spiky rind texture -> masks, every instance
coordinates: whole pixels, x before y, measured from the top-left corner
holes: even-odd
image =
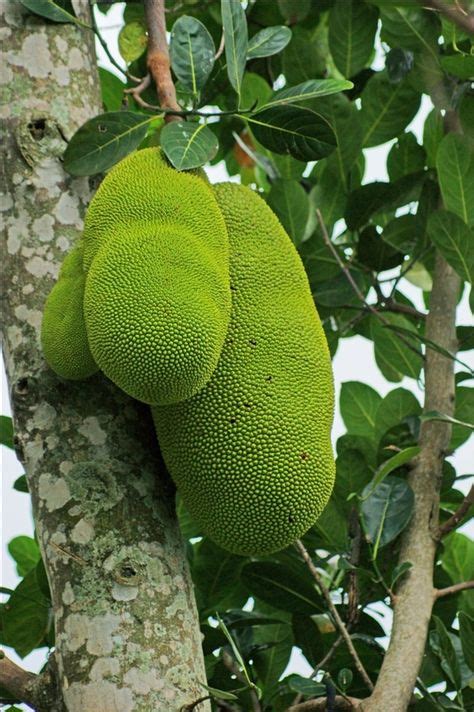
[[[330,431],[333,415],[333,388],[329,354],[323,330],[314,305],[303,266],[291,241],[268,206],[250,189],[233,184],[215,186],[217,200],[225,218],[230,239],[232,307],[231,321],[218,366],[209,383],[193,398],[172,406],[152,408],[160,446],[169,470],[190,513],[217,544],[237,554],[260,555],[282,549],[304,534],[314,523],[326,504],[333,487],[334,463],[330,440]]]
[[[79,380],[87,378],[99,370],[89,348],[83,312],[83,298],[85,283],[85,277],[82,264],[82,243],[78,244],[67,256],[62,265],[57,282],[49,295],[44,308],[41,332],[41,341],[44,355],[49,365],[57,374],[66,379]]]

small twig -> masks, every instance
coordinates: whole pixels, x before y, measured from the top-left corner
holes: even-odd
[[[459,523],[469,511],[470,507],[474,505],[474,485],[473,485],[461,504],[451,517],[439,528],[439,537],[440,539],[452,531]]]
[[[117,68],[121,73],[129,79],[135,82],[139,83],[143,80],[131,74],[120,65],[115,59],[111,53],[109,49],[107,44],[103,38],[99,30],[95,17],[94,10],[92,9],[91,13],[92,30],[97,38],[103,49],[107,57],[113,66]]]
[[[135,101],[141,106],[147,108],[150,106],[145,101],[141,99],[141,94],[149,87],[151,83],[151,77],[148,73],[136,87],[129,88],[124,90],[124,93],[132,96]]]
[[[211,699],[211,695],[207,695],[200,698],[189,704],[185,705],[180,708],[180,712],[191,712],[197,708],[201,703]]]
[[[248,683],[245,677],[242,673],[232,657],[227,651],[223,650],[222,655],[222,660],[224,665],[231,673],[235,675],[237,679],[241,681],[244,685],[248,686]],[[261,706],[255,689],[248,687],[249,691],[250,699],[251,699],[253,712],[262,712]]]
[[[325,712],[328,710],[327,701],[327,697],[314,699],[289,707],[287,712]],[[334,700],[335,704],[334,710],[347,711],[357,710],[363,700],[355,698],[336,695]]]
[[[375,306],[367,302],[363,294],[359,288],[346,265],[335,248],[330,238],[320,210],[316,208],[316,213],[324,241],[334,257],[349,283],[350,283],[355,293],[367,309],[382,323],[386,326],[391,326],[390,322],[381,315],[377,310]],[[413,352],[424,361],[425,357],[414,347],[404,335],[397,332],[399,339]]]
[[[421,4],[428,9],[434,10],[440,13],[450,20],[462,30],[468,34],[473,35],[474,33],[474,13],[467,13],[458,6],[456,8],[442,0],[420,0]]]
[[[458,592],[474,588],[474,580],[462,582],[442,589],[435,589],[434,594],[435,599],[441,598],[450,595],[458,593]]]
[[[225,45],[225,39],[224,32],[222,32],[220,43],[217,51],[214,58],[216,62],[219,58],[220,58],[223,53]]]
[[[336,650],[343,640],[343,636],[339,634],[339,636],[334,642],[325,656],[321,660],[314,668],[310,674],[309,679],[313,679],[321,669],[324,669],[324,667],[329,661],[332,657]],[[292,703],[293,706],[298,704],[303,699],[303,693],[298,693],[295,697]],[[349,626],[347,626],[347,627],[349,631]]]
[[[318,585],[339,630],[354,661],[356,668],[370,691],[374,689],[373,684],[364,667],[352,642],[350,635],[335,606],[331,598],[330,593],[304,545],[300,540],[296,540],[295,546],[299,551],[308,567],[313,577]]]
[[[147,66],[155,84],[161,109],[168,109],[172,111],[166,114],[165,121],[170,122],[180,119],[176,112],[180,112],[180,107],[177,101],[175,89],[171,74],[169,53],[166,32],[165,12],[164,5],[165,0],[144,0],[145,15],[148,32]]]
[[[0,651],[0,682],[2,686],[6,688],[11,695],[35,709],[37,702],[37,693],[36,686],[39,679],[38,675],[27,671],[17,665],[6,656],[3,651]]]
[[[396,302],[393,298],[389,298],[384,300],[378,305],[378,309],[391,312],[396,313],[406,314],[420,319],[426,319],[426,314],[409,305],[403,304]]]

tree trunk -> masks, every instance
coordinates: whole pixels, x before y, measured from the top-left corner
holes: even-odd
[[[11,394],[18,456],[24,464],[32,498],[36,530],[49,578],[55,617],[56,645],[52,669],[57,671],[59,694],[42,709],[75,712],[133,712],[157,710],[177,711],[201,696],[205,675],[192,585],[174,512],[173,491],[159,458],[148,409],[129,399],[99,375],[81,383],[60,381],[45,365],[38,340],[43,305],[57,275],[61,260],[81,233],[83,212],[92,194],[88,179],[72,179],[62,170],[61,157],[66,141],[83,122],[101,111],[92,33],[73,25],[48,22],[27,13],[18,2],[2,2],[2,35],[7,54],[2,77],[6,96],[1,105],[7,135],[3,151],[6,193],[2,202],[5,229],[3,295],[4,355]],[[206,701],[198,709],[210,709]],[[82,12],[88,4],[80,1]]]

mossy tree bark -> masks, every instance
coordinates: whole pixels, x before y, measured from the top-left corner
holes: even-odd
[[[17,453],[25,468],[33,503],[35,525],[48,574],[55,616],[56,648],[50,665],[58,684],[50,686],[47,699],[36,693],[36,709],[100,712],[176,711],[203,695],[199,682],[205,679],[192,585],[174,512],[173,492],[159,459],[148,409],[130,400],[100,376],[78,383],[60,381],[45,365],[38,340],[42,309],[65,253],[80,235],[83,213],[94,188],[87,179],[72,179],[62,170],[61,157],[67,140],[83,122],[101,111],[92,34],[73,25],[49,23],[27,13],[17,1],[1,3],[1,34],[6,50],[2,110],[6,131],[3,159],[5,194],[2,200],[4,231],[3,327],[4,353],[13,407]],[[87,3],[79,2],[79,10],[86,11]]]

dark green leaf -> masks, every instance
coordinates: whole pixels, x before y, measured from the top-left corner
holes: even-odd
[[[342,510],[341,504],[337,501],[335,497],[332,497],[319,517],[313,527],[308,533],[312,542],[318,546],[336,552],[346,552],[348,544],[348,533],[347,522]]]
[[[326,695],[326,686],[315,681],[296,674],[293,674],[284,679],[284,681],[292,691],[302,694],[305,697],[318,697]]]
[[[375,474],[371,482],[365,487],[362,499],[367,499],[384,479],[392,472],[412,460],[420,451],[420,447],[416,446],[412,446],[404,449],[394,455],[380,465]]]
[[[360,493],[370,480],[372,475],[372,471],[361,452],[355,449],[344,449],[341,454],[337,457],[336,464],[336,472],[335,493],[344,502],[351,493]]]
[[[378,14],[375,8],[371,7],[360,0],[336,0],[329,14],[329,47],[336,66],[343,76],[351,77],[359,72],[367,63],[373,51],[374,40],[377,27]]]
[[[378,439],[390,429],[400,423],[408,416],[420,415],[421,411],[421,407],[415,396],[408,390],[401,388],[397,388],[387,394],[380,403],[375,416],[375,426]]]
[[[346,668],[344,668],[339,671],[338,676],[338,683],[341,688],[345,690],[351,685],[353,678],[353,674],[351,670]]]
[[[418,199],[423,185],[424,173],[420,172],[407,175],[391,183],[381,182],[368,183],[353,191],[349,195],[345,217],[348,227],[353,230],[364,226],[374,215],[378,215],[383,211],[394,210],[408,203]]]
[[[40,551],[37,543],[33,538],[24,535],[20,536],[17,536],[8,543],[8,551],[17,564],[17,572],[20,577],[24,577],[31,569],[35,567],[40,558]]]
[[[290,28],[283,26],[276,26],[272,27],[267,27],[258,32],[248,41],[247,59],[252,59],[271,56],[276,54],[283,50],[291,40],[292,34]]]
[[[26,476],[24,475],[20,475],[15,481],[13,485],[13,487],[16,491],[20,492],[27,493],[29,492],[27,484]]]
[[[474,422],[474,389],[467,387],[457,386],[455,393],[455,411],[454,415],[456,420],[462,424],[453,424],[450,448],[455,449],[465,442],[472,434],[471,426]]]
[[[311,665],[316,665],[321,659],[325,646],[324,636],[322,630],[329,634],[334,631],[333,625],[326,617],[318,616],[294,615],[292,618],[292,625],[295,643],[302,651],[304,656]]]
[[[459,117],[464,134],[468,136],[473,140],[474,138],[474,92],[465,94],[460,103],[458,111],[459,113]]]
[[[445,71],[458,77],[465,80],[471,80],[474,76],[474,56],[468,55],[457,54],[443,57],[440,60],[441,65]]]
[[[292,652],[293,644],[293,639],[291,627],[287,621],[273,626],[268,626],[254,630],[254,642],[256,646],[271,646],[266,649],[253,653],[253,663],[258,675],[259,681],[265,690],[272,688],[278,681],[288,664]]]
[[[303,161],[318,160],[330,154],[336,148],[336,138],[328,122],[322,117],[310,110],[289,105],[278,105],[254,114],[247,119],[257,140],[264,146],[275,153],[290,154],[295,158]]]
[[[206,610],[218,610],[225,601],[226,607],[238,604],[240,600],[240,590],[237,590],[240,577],[240,570],[245,560],[221,549],[208,538],[204,538],[200,543],[196,545],[192,565],[193,581],[198,590],[198,598],[202,608]],[[232,593],[237,593],[237,599],[233,596]]]
[[[314,286],[313,291],[313,295],[318,304],[330,307],[335,307],[354,302],[360,303],[356,295],[352,286],[347,279],[345,274],[340,272],[338,276],[330,280],[321,282],[317,281]],[[362,293],[368,292],[367,279],[361,271],[354,269],[349,269],[350,274]]]
[[[174,167],[180,170],[187,170],[202,166],[216,155],[218,148],[218,143],[214,134],[206,124],[200,124],[182,121],[175,121],[167,124],[162,130],[160,138],[163,151]]]
[[[463,653],[467,664],[474,671],[474,619],[470,617],[467,613],[460,611],[459,616],[460,635]]]
[[[268,203],[278,217],[283,226],[290,236],[297,246],[303,238],[309,215],[310,206],[307,194],[301,185],[298,181],[289,181],[277,180],[273,184],[268,197]]]
[[[458,351],[461,351],[474,349],[474,326],[464,326],[462,325],[457,327],[456,332],[458,343]]]
[[[420,221],[417,215],[407,214],[399,217],[395,218],[388,223],[384,229],[381,236],[384,241],[403,254],[411,254],[415,247],[420,236]]]
[[[360,262],[376,272],[381,272],[385,270],[391,269],[402,263],[404,259],[403,253],[396,250],[383,240],[381,235],[374,226],[368,225],[360,234],[357,249],[357,257]]]
[[[292,30],[292,39],[282,54],[283,72],[289,85],[296,85],[305,80],[314,80],[315,78],[324,76],[326,65],[326,52],[322,43],[324,38],[318,38],[318,33],[299,26],[294,26]]]
[[[413,564],[410,562],[404,562],[396,565],[392,572],[391,581],[391,588],[394,589],[396,582],[402,577],[412,568]]]
[[[449,133],[440,142],[436,158],[436,164],[444,206],[447,210],[457,215],[468,225],[472,225],[474,221],[474,142],[467,137],[453,133]]]
[[[69,0],[21,0],[21,4],[34,13],[57,23],[79,23],[78,19],[75,16],[72,4]]]
[[[429,637],[430,647],[440,660],[442,669],[455,686],[458,691],[462,688],[461,673],[455,649],[448,633],[441,619],[437,616],[433,616],[435,626],[435,630],[431,632]]]
[[[64,155],[64,168],[68,173],[79,176],[92,175],[108,170],[112,166],[138,147],[145,136],[150,122],[155,117],[147,117],[130,111],[106,113],[93,118],[84,124],[74,135],[68,145]]]
[[[275,607],[285,611],[310,615],[321,611],[321,600],[310,580],[302,575],[298,575],[281,563],[262,561],[256,563],[249,563],[242,569],[242,580],[252,594]]]
[[[397,6],[387,7],[381,4],[381,13],[382,27],[381,38],[391,46],[416,51],[422,50],[431,54],[435,54],[439,29],[436,20],[431,16],[435,13],[427,13],[420,7],[401,7]]]
[[[187,540],[196,537],[201,537],[203,534],[202,530],[199,524],[193,519],[184,505],[182,499],[178,493],[176,500],[176,511],[181,532],[184,539]]]
[[[105,109],[110,112],[119,111],[122,105],[124,94],[125,85],[116,75],[101,67],[98,67],[102,95],[102,99]]]
[[[217,621],[218,619],[219,626],[227,639],[232,649],[235,658],[245,678],[245,680],[249,687],[257,689],[250,679],[243,657],[232,635],[225,624],[221,617],[216,612]]]
[[[443,255],[447,261],[458,273],[464,281],[474,282],[474,230],[470,229],[462,219],[452,212],[445,210],[438,210],[429,217],[427,229],[430,238]]]
[[[50,604],[39,588],[34,568],[24,578],[17,587],[2,610],[1,613],[4,643],[14,648],[20,657],[24,657],[34,649],[45,645],[45,638],[51,625]]]
[[[138,21],[133,21],[124,25],[120,31],[118,38],[119,51],[125,62],[130,63],[139,58],[146,50],[148,41],[145,23]]]
[[[241,92],[241,85],[245,67],[248,47],[248,33],[246,16],[241,4],[240,0],[221,0],[221,8],[225,45],[225,53],[227,65],[227,73],[231,84],[239,96]]]
[[[362,502],[361,507],[362,519],[366,533],[374,548],[374,558],[376,558],[378,549],[384,546],[397,537],[400,532],[404,529],[411,517],[414,504],[414,493],[405,481],[395,476],[388,476],[367,499]],[[365,496],[366,490],[361,495]]]
[[[295,104],[313,99],[338,93],[345,90],[349,89],[354,85],[350,82],[345,80],[331,79],[322,79],[318,80],[309,80],[297,85],[283,89],[274,93],[271,99],[267,101],[264,108],[282,105]],[[317,112],[317,104],[316,102],[312,107]]]
[[[295,24],[305,18],[308,14],[311,8],[311,0],[278,0],[278,6],[282,16],[292,24]]]
[[[370,437],[372,437],[376,423],[376,414],[378,407],[382,400],[381,396],[372,388],[368,385],[357,381],[351,381],[342,383],[340,396],[340,406],[341,414],[347,429],[348,433]]]
[[[398,334],[376,318],[371,323],[371,335],[374,342],[374,354],[378,366],[387,380],[394,382],[401,381],[404,375],[417,379],[421,371],[423,360],[420,346],[413,340],[411,349],[407,343]],[[403,315],[386,313],[383,318],[392,326],[402,328],[415,333],[417,328]]]
[[[214,65],[215,47],[213,39],[204,25],[198,19],[182,14],[174,24],[171,32],[170,43],[170,57],[173,71],[180,82],[195,95],[205,85]]]
[[[370,79],[361,95],[362,105],[360,116],[364,131],[363,146],[368,147],[375,146],[385,142],[399,135],[416,114],[420,103],[420,95],[406,79],[397,84],[391,84],[385,72],[379,72]]]
[[[344,184],[340,179],[340,175],[333,172],[330,167],[333,163],[333,158],[335,158],[335,151],[325,162],[323,169],[318,177],[318,182],[311,190],[309,196],[311,207],[310,212],[310,216],[315,218],[313,230],[317,229],[319,233],[319,226],[316,214],[316,209],[320,210],[325,225],[330,235],[334,226],[338,219],[342,218],[345,211],[347,200]],[[328,251],[327,245],[325,246],[326,253]],[[320,273],[320,280],[323,278]]]
[[[410,132],[406,132],[401,135],[391,149],[387,158],[387,169],[390,179],[394,181],[405,175],[423,170],[426,158],[424,149],[418,143],[414,134]]]
[[[234,700],[232,701],[238,700],[238,696],[230,692],[217,689],[209,686],[203,683],[199,683],[203,688],[209,692],[210,696],[218,700]]]
[[[241,91],[241,105],[244,107],[253,107],[259,110],[264,106],[272,94],[272,89],[261,75],[250,72],[245,72],[242,82]]]
[[[0,415],[0,444],[5,446],[11,449],[14,449],[14,443],[13,436],[14,438],[12,418],[4,415]]]
[[[443,118],[439,110],[434,108],[430,113],[426,119],[423,130],[423,145],[425,149],[427,157],[427,163],[428,167],[435,167],[438,148],[444,136]]]

